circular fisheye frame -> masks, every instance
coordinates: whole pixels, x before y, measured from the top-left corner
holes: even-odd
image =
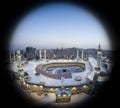
[[[9,59],[10,63],[10,68],[12,77],[17,83],[15,84],[20,86],[22,94],[24,90],[24,95],[34,100],[33,103],[38,105],[42,104],[47,105],[45,104],[50,104],[54,106],[61,106],[77,104],[77,103],[81,104],[85,101],[94,97],[98,95],[101,90],[101,85],[110,80],[110,75],[112,67],[112,62],[111,58],[112,54],[110,42],[108,38],[108,35],[104,29],[102,24],[98,20],[92,13],[82,7],[79,7],[75,5],[67,4],[58,3],[54,4],[48,4],[43,6],[39,8],[39,7],[33,10],[23,18],[16,28],[12,35],[12,39],[10,43]]]

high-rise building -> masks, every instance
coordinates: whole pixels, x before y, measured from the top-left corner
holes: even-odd
[[[32,47],[26,47],[26,53],[30,53],[34,52],[34,48]]]
[[[36,54],[36,48],[30,47],[26,47],[26,58],[29,60],[31,60],[35,58]]]

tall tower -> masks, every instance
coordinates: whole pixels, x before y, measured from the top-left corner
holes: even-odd
[[[98,55],[102,55],[102,53],[101,44],[99,42],[97,53]]]
[[[41,56],[41,50],[39,50],[39,55],[40,61],[42,57]]]
[[[99,43],[97,52],[97,56],[98,66],[100,69],[100,62],[102,54],[101,44]]]
[[[79,60],[79,50],[77,48],[77,60]]]
[[[17,55],[16,53],[17,59],[17,61],[20,68],[21,65],[21,55],[20,50],[17,50]]]
[[[83,62],[84,56],[84,55],[83,48],[81,52],[83,52],[81,54],[81,58]]]
[[[44,59],[46,62],[46,50],[44,50]]]

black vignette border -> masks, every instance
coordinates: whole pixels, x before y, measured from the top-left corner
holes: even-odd
[[[6,66],[7,66],[7,60],[9,43],[12,37],[10,35],[15,27],[20,18],[23,17],[27,11],[35,7],[36,6],[41,5],[41,6],[46,3],[52,3],[57,2],[53,0],[49,1],[45,0],[38,1],[40,0],[33,1],[35,0],[25,1],[15,1],[17,2],[10,0],[12,1],[2,3],[3,6],[2,11],[2,20],[1,18],[2,26],[2,31],[0,43],[1,43],[1,74],[2,78],[0,79],[2,88],[5,88],[0,91],[6,95],[3,95],[3,102],[9,103],[10,107],[22,106],[20,107],[26,106],[28,107],[33,106],[27,100],[22,98],[19,94],[19,92],[15,90],[12,84],[13,82],[10,78],[8,73],[9,73]],[[109,83],[110,84],[105,85],[108,87],[104,87],[104,90],[102,95],[96,98],[96,99],[84,104],[82,107],[87,107],[91,108],[96,107],[103,107],[103,104],[105,107],[118,104],[118,102],[114,100],[115,96],[113,94],[114,91],[116,93],[117,88],[112,88],[117,85],[119,80],[118,76],[119,58],[120,51],[119,53],[119,45],[118,22],[119,22],[118,17],[119,16],[118,13],[117,3],[113,2],[91,1],[78,2],[77,0],[72,0],[70,1],[64,0],[61,2],[70,2],[79,6],[83,5],[84,6],[93,11],[101,20],[104,24],[110,36],[110,39],[113,49],[115,49],[114,53],[113,54],[113,60],[114,64],[112,72],[112,77]],[[3,106],[5,106],[8,104],[3,104],[2,102]],[[79,107],[79,104],[75,105]]]

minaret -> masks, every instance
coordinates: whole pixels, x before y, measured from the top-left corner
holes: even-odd
[[[39,50],[39,57],[41,61],[41,50]]]
[[[44,59],[46,62],[46,50],[44,50]]]
[[[102,55],[102,53],[101,44],[99,42],[97,53],[98,55]]]
[[[77,60],[79,60],[79,50],[77,48]]]
[[[17,50],[17,55],[16,53],[17,59],[17,61],[20,68],[21,65],[21,57],[20,50]]]
[[[84,55],[83,48],[81,52],[83,52],[81,54],[81,58],[83,62],[84,56]]]
[[[100,60],[102,55],[102,51],[100,43],[99,43],[97,52],[97,56],[98,66],[100,69]]]

